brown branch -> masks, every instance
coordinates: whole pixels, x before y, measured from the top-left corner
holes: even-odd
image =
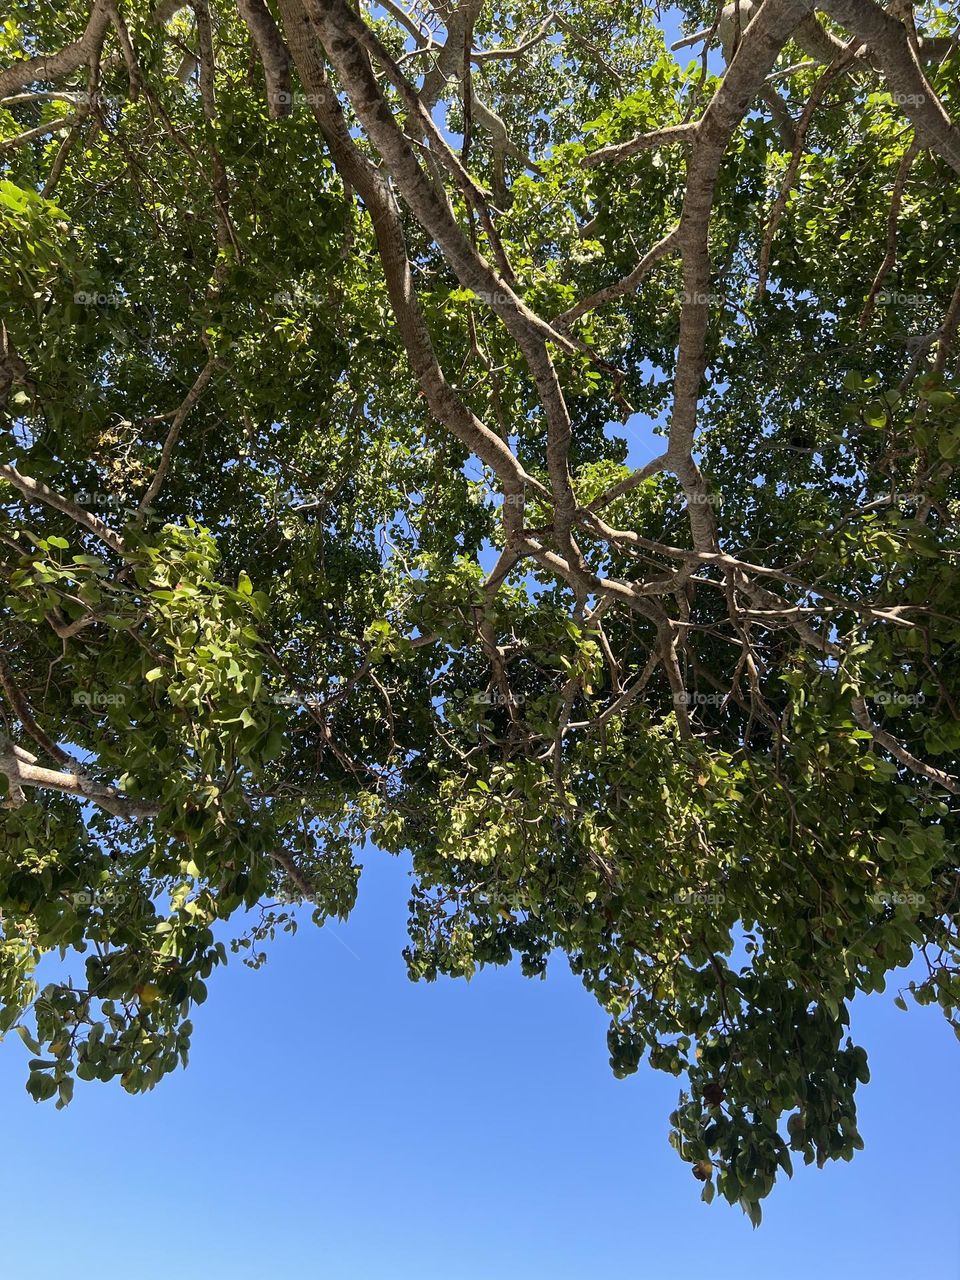
[[[99,518],[53,490],[43,483],[21,473],[12,465],[0,463],[0,480],[6,480],[31,502],[38,502],[48,506],[66,516],[95,536],[118,555],[125,558],[126,550],[122,538]]]
[[[0,685],[14,713],[20,721],[24,729],[45,752],[59,764],[75,768],[76,762],[51,739],[37,723],[26,699],[16,682],[6,662],[0,656]]]
[[[562,331],[568,328],[576,319],[599,306],[634,292],[643,279],[655,265],[666,257],[677,247],[679,238],[679,227],[675,227],[650,249],[634,270],[620,280],[597,291],[553,319],[553,325]]]
[[[436,241],[461,283],[482,297],[501,320],[519,346],[538,389],[548,428],[547,466],[555,505],[555,527],[558,541],[569,558],[579,560],[579,553],[568,537],[576,504],[567,462],[571,433],[569,414],[546,341],[569,348],[569,341],[527,307],[502,276],[498,275],[473,246],[456,221],[447,199],[442,198],[415,156],[408,138],[401,132],[370,68],[368,52],[384,67],[411,109],[418,113],[420,124],[467,194],[476,189],[398,67],[367,26],[343,0],[308,0],[306,7],[351,102],[372,143],[377,148],[413,214]],[[483,201],[477,208],[483,215]]]
[[[801,20],[814,9],[813,0],[766,0],[748,25],[717,91],[697,124],[695,141],[688,160],[687,181],[680,223],[680,244],[683,266],[683,300],[668,449],[669,464],[681,483],[688,498],[688,517],[696,549],[716,551],[715,521],[706,496],[703,478],[692,456],[700,387],[705,365],[710,267],[708,231],[715,187],[725,150],[787,39]]]
[[[529,37],[522,40],[518,45],[511,47],[498,47],[487,50],[471,50],[470,56],[473,61],[481,64],[486,61],[515,59],[542,41],[548,33],[551,26],[555,20],[555,15],[551,13]]]
[[[960,794],[960,779],[920,760],[911,753],[890,734],[876,726],[872,720],[865,700],[861,697],[855,697],[852,701],[854,717],[864,730],[870,733],[874,741],[880,746],[884,748],[909,770],[924,777],[942,787],[952,794]]]
[[[123,59],[127,68],[129,89],[129,98],[131,102],[137,102],[142,86],[142,75],[130,35],[125,22],[115,0],[106,0],[108,12],[111,23],[116,31]]]
[[[587,506],[587,511],[594,512],[630,492],[652,476],[665,470],[667,466],[667,454],[665,453],[656,457],[624,479],[602,493]]]
[[[521,528],[524,487],[543,488],[525,473],[505,441],[470,410],[444,376],[433,343],[418,302],[395,197],[383,177],[358,149],[327,78],[320,43],[297,0],[279,0],[281,19],[293,59],[311,101],[311,106],[341,177],[361,196],[371,218],[390,300],[411,369],[435,418],[499,477],[505,493],[504,522],[508,532]]]
[[[904,191],[909,172],[920,149],[919,143],[915,137],[902,157],[899,165],[891,195],[891,201],[888,214],[886,252],[872,283],[859,320],[859,326],[862,330],[867,328],[874,312],[876,299],[884,280],[896,263],[897,255],[898,221]]]
[[[293,883],[304,898],[308,901],[317,903],[317,893],[303,874],[296,865],[291,856],[284,851],[277,849],[271,851],[269,855],[285,873],[289,880]]]
[[[256,47],[265,76],[269,117],[275,119],[289,115],[292,109],[291,62],[289,53],[270,12],[264,0],[237,0],[238,9]]]
[[[133,820],[141,820],[157,816],[159,809],[154,806],[131,800],[116,789],[99,783],[80,772],[60,772],[36,766],[34,758],[11,742],[7,736],[0,732],[0,772],[6,775],[9,785],[8,807],[18,808],[25,802],[24,787],[54,790],[94,804],[116,817]]]
[[[229,205],[229,189],[226,171],[220,151],[216,144],[214,131],[217,118],[215,79],[215,58],[212,26],[208,0],[190,0],[196,19],[199,53],[199,85],[203,112],[210,134],[210,144],[212,179],[211,184],[214,196],[218,249],[232,248],[240,256],[239,249],[230,220]],[[215,272],[215,282],[223,266],[218,263]],[[211,286],[216,292],[217,285]]]
[[[839,73],[852,61],[857,41],[853,39],[841,52],[846,56],[839,56],[818,78],[803,109],[795,130],[790,159],[776,198],[769,213],[760,254],[756,298],[761,299],[765,296],[773,241],[780,224],[803,155],[806,136],[814,114],[830,85]]]
[[[69,127],[75,122],[76,117],[71,116],[58,118],[35,127],[13,138],[0,142],[0,153],[14,150],[36,139]]]
[[[834,20],[854,33],[867,45],[893,96],[913,124],[919,141],[925,146],[937,152],[960,174],[960,129],[953,122],[927,79],[916,50],[910,40],[905,25],[868,0],[821,0],[820,7]]]
[[[62,142],[58,150],[49,174],[40,193],[46,199],[50,199],[53,195],[63,173],[69,155],[75,145],[82,135],[87,123],[87,116],[79,115],[69,134]]]
[[[56,53],[48,55],[38,55],[15,63],[0,74],[0,98],[4,98],[16,90],[39,81],[52,81],[70,73],[91,60],[100,51],[110,22],[108,0],[94,0],[86,28],[82,36]]]
[[[625,142],[606,146],[586,155],[579,163],[587,169],[603,164],[617,164],[647,150],[666,145],[673,145],[690,140],[697,127],[693,121],[664,127],[645,133]]]
[[[163,446],[157,469],[151,482],[138,507],[138,512],[142,520],[146,512],[153,504],[162,486],[173,457],[174,452],[183,424],[209,384],[214,373],[220,366],[220,360],[210,356],[187,395],[177,410]]]
[[[461,0],[461,2],[447,11],[444,23],[448,37],[438,52],[436,60],[424,78],[420,95],[428,114],[437,103],[449,78],[462,66],[464,36],[467,30],[472,31],[482,8],[482,0]]]

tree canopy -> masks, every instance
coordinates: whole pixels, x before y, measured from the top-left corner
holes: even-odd
[[[701,1183],[760,1220],[760,1204],[795,1153],[820,1164],[859,1149],[854,1090],[868,1079],[866,1052],[848,1038],[848,1002],[920,956],[906,993],[958,1023],[960,718],[958,329],[960,316],[960,47],[948,4],[814,0],[683,1],[671,11],[614,0],[380,0],[356,7],[347,0],[11,0],[0,34],[0,1032],[18,1031],[30,1051],[29,1093],[65,1106],[79,1077],[145,1091],[187,1059],[193,1011],[230,948],[257,966],[276,931],[350,913],[364,849],[412,855],[408,970],[425,980],[515,961],[535,977],[561,952],[609,1016],[610,1065],[622,1077],[647,1061],[681,1079],[670,1140]],[[638,456],[638,426],[660,444]]]

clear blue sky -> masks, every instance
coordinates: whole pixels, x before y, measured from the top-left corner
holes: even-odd
[[[0,1044],[0,1088],[5,1118],[0,1181],[3,1280],[275,1280],[591,1280],[595,1277],[672,1280],[707,1274],[713,1280],[904,1280],[960,1277],[957,1218],[957,1043],[936,1008],[894,1010],[891,993],[856,1002],[854,1024],[870,1051],[874,1081],[861,1092],[865,1148],[851,1164],[799,1172],[767,1201],[764,1225],[754,1233],[738,1209],[699,1203],[699,1185],[667,1145],[667,1120],[678,1082],[648,1070],[617,1082],[608,1069],[604,1016],[558,958],[544,982],[523,979],[515,969],[486,971],[470,983],[410,984],[401,959],[408,885],[405,862],[370,853],[356,910],[350,922],[281,939],[259,973],[233,962],[212,979],[210,1000],[199,1011],[191,1066],[143,1097],[131,1098],[116,1085],[79,1084],[74,1104],[63,1113],[31,1101],[23,1090],[27,1052],[15,1036]]]

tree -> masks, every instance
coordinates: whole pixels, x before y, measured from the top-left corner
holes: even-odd
[[[292,904],[310,902],[316,922],[351,911],[361,845],[413,855],[408,971],[427,980],[518,959],[532,977],[560,950],[610,1016],[610,1062],[619,1076],[649,1062],[683,1079],[671,1140],[698,1180],[760,1221],[760,1203],[794,1152],[820,1164],[860,1148],[854,1097],[867,1055],[846,1036],[848,1001],[921,953],[927,973],[908,990],[958,1023],[958,757],[957,384],[960,56],[945,4],[884,10],[871,0],[746,0],[721,12],[684,0],[689,67],[671,57],[657,12],[615,0],[351,6],[346,0],[92,0],[87,8],[15,0],[0,37],[2,351],[0,845],[0,1031],[17,1030],[32,1053],[28,1090],[66,1105],[76,1076],[144,1091],[187,1058],[191,1011],[230,945],[256,965],[275,930],[296,927]],[[657,424],[663,451],[636,467],[626,442],[635,415]]]

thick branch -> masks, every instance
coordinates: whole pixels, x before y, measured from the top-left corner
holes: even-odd
[[[30,501],[42,503],[63,514],[88,531],[121,557],[125,557],[126,551],[122,538],[97,517],[50,488],[43,483],[21,473],[12,465],[0,463],[0,479],[5,479],[16,488]]]
[[[238,9],[256,47],[264,72],[267,91],[268,113],[274,119],[290,114],[292,104],[290,55],[264,0],[237,0]]]
[[[55,80],[74,71],[89,61],[101,48],[110,20],[108,0],[94,0],[86,29],[81,37],[58,52],[50,55],[38,55],[16,63],[5,71],[0,72],[0,98],[6,97],[13,92],[30,84]]]
[[[942,156],[960,174],[960,129],[954,124],[928,81],[904,24],[868,0],[820,0],[820,6],[829,16],[855,34],[867,45],[884,76],[888,88],[913,124],[919,141]]]
[[[0,772],[6,775],[9,785],[10,807],[20,807],[25,801],[22,788],[28,787],[54,790],[94,804],[118,818],[141,820],[156,816],[158,808],[129,799],[114,788],[99,783],[79,772],[60,772],[40,767],[33,763],[34,758],[13,744],[8,737],[0,733]]]
[[[523,496],[526,486],[541,488],[523,469],[506,443],[467,407],[443,374],[417,299],[395,197],[382,176],[358,150],[326,75],[320,46],[298,0],[279,0],[282,22],[293,59],[311,101],[313,113],[322,130],[340,175],[361,197],[371,217],[390,300],[413,373],[435,418],[499,477],[508,500],[503,508],[506,528],[518,529],[522,520]]]

